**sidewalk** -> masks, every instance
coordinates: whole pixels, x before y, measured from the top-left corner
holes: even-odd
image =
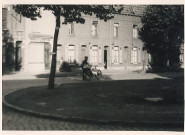
[[[162,74],[160,79],[150,79],[146,80],[144,76],[148,76],[149,75],[139,74],[142,79],[134,79],[130,78],[130,80],[125,79],[121,80],[117,79],[112,79],[112,81],[91,81],[87,83],[77,83],[63,84],[56,86],[54,90],[47,90],[46,86],[34,87],[18,90],[7,94],[3,96],[3,103],[7,106],[23,112],[46,117],[59,119],[74,120],[97,122],[110,123],[121,123],[154,124],[178,124],[182,126],[184,122],[184,83],[183,76],[179,76],[170,74],[166,77],[174,77],[169,79],[163,79]],[[139,73],[134,73],[130,75],[133,76]],[[114,75],[119,76],[120,74]]]
[[[13,80],[30,79],[34,79],[45,78],[49,78],[50,70],[47,70],[43,72],[14,72],[11,74],[6,74],[2,76],[2,79],[5,80]],[[62,72],[56,71],[56,73],[55,77],[77,77],[82,76],[82,70],[80,68],[76,68],[74,69],[70,72]],[[101,70],[103,75],[110,76],[114,75],[112,76],[123,74],[128,74],[132,73],[132,71],[128,71],[114,70]]]
[[[103,69],[105,70],[101,70],[103,75],[103,79],[106,80],[118,80],[135,79],[147,79],[162,78],[166,78],[166,79],[175,77],[184,76],[184,73],[182,72],[173,72],[155,73],[144,73],[142,72],[140,73],[128,70],[121,70]],[[50,70],[46,70],[48,71],[40,72],[15,72],[11,74],[5,74],[2,76],[2,80],[16,80],[33,79],[38,79],[49,78]],[[56,73],[55,77],[74,77],[79,78],[82,76],[82,72],[81,69],[73,69],[72,72],[62,72],[56,71]]]

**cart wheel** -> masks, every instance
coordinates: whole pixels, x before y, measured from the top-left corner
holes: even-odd
[[[91,76],[92,76],[90,71],[86,71],[88,72],[85,72],[84,77],[85,75],[85,79],[88,81],[91,80]]]
[[[99,69],[97,72],[97,75],[95,75],[96,79],[99,80],[102,78],[102,73]]]

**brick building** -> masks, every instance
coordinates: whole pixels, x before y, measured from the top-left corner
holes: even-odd
[[[60,65],[60,60],[62,59],[72,65],[77,64],[81,64],[85,56],[89,56],[89,63],[96,65],[100,68],[104,69],[112,69],[135,70],[147,68],[148,62],[152,57],[143,50],[143,45],[142,41],[138,37],[138,28],[142,27],[140,19],[144,10],[146,6],[138,5],[124,5],[124,9],[121,15],[115,15],[114,19],[112,19],[106,22],[95,17],[91,16],[84,16],[85,20],[85,24],[78,24],[74,23],[62,24],[63,20],[61,16],[61,27],[59,32],[57,52],[57,69]],[[50,69],[53,38],[54,33],[55,19],[51,13],[44,16],[44,11],[42,18],[36,21],[32,21],[29,19],[25,18],[20,15],[16,14],[11,5],[3,6],[2,13],[2,40],[3,38],[2,53],[3,57],[2,58],[3,65],[9,65],[7,66],[14,70],[35,71],[42,71]],[[180,58],[182,62],[182,67],[184,64],[184,47],[182,43],[181,53]]]
[[[100,20],[95,17],[91,16],[84,16],[85,20],[85,24],[68,23],[68,25],[62,24],[59,34],[58,43],[61,46],[58,46],[58,55],[57,60],[59,61],[61,57],[66,61],[72,64],[76,63],[80,64],[84,58],[84,56],[88,56],[90,64],[96,65],[100,68],[114,68],[114,69],[118,68],[132,70],[138,69],[142,69],[147,66],[148,59],[148,55],[143,49],[143,45],[142,41],[138,39],[138,30],[142,25],[140,20],[140,16],[145,8],[141,6],[125,6],[124,10],[122,15],[115,15],[114,19],[112,19],[106,22]]]

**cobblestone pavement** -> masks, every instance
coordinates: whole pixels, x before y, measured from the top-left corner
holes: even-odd
[[[49,119],[36,117],[36,116],[29,115],[18,112],[4,106],[3,105],[2,118],[2,130],[53,130],[58,130],[63,131],[67,130],[94,131],[110,131],[114,130],[119,131],[178,131],[182,129],[183,128],[170,126],[156,126],[128,125],[121,125],[101,124],[97,124],[81,122],[74,122],[58,120]],[[48,79],[35,79],[33,80],[11,80],[3,81],[3,94],[18,89],[43,85],[47,85]],[[66,83],[68,80],[65,81],[60,78],[58,78],[54,81],[58,84],[61,84],[61,82]],[[72,83],[75,80],[71,80]]]

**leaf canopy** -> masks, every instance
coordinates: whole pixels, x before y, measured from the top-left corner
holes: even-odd
[[[64,18],[64,22],[62,23],[66,24],[68,22],[84,23],[85,21],[85,20],[82,16],[82,14],[89,15],[94,15],[98,18],[103,20],[106,21],[114,17],[114,14],[120,14],[123,8],[122,7],[118,8],[116,7],[115,9],[114,5],[15,5],[13,6],[16,12],[23,15],[25,17],[35,20],[39,17],[43,17],[41,15],[41,9],[48,10],[52,12],[54,16],[63,16]]]
[[[151,5],[147,7],[145,12],[143,16],[141,17],[142,27],[139,31],[139,35],[140,39],[144,42],[144,46],[146,50],[151,51],[151,52],[154,51],[154,52],[167,47],[179,45],[184,41],[184,6],[182,5]]]

